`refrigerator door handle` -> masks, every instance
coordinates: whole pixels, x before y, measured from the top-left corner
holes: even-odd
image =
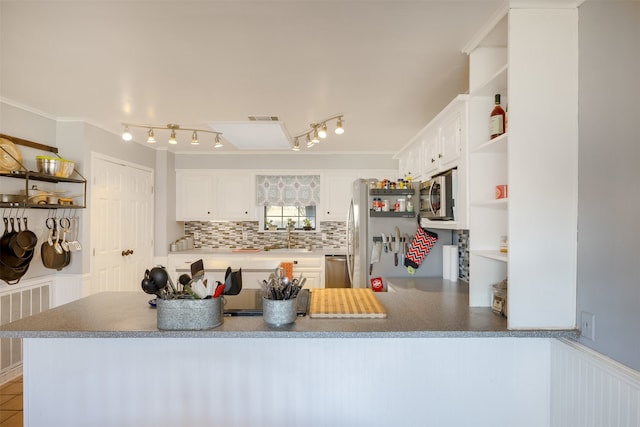
[[[348,213],[347,224],[347,234],[346,238],[347,256],[347,269],[352,288],[354,285],[353,281],[354,279],[353,266],[353,259],[354,255],[353,253],[354,249],[352,243],[352,235],[353,231],[352,229],[354,221],[354,206],[353,201],[351,199]]]

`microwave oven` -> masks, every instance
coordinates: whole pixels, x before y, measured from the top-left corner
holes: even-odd
[[[455,168],[441,173],[433,177],[427,181],[422,182],[420,186],[420,216],[432,220],[439,220],[448,221],[455,220],[455,200],[457,192],[457,169]]]

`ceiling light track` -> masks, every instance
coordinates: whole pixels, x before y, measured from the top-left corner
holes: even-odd
[[[300,151],[300,145],[299,138],[305,138],[307,148],[310,148],[319,143],[321,139],[327,138],[327,123],[335,120],[336,124],[335,133],[339,135],[344,134],[343,121],[344,114],[332,116],[316,123],[312,123],[308,126],[311,128],[306,131],[296,135],[292,138],[294,139],[293,151]]]
[[[191,145],[199,145],[198,133],[206,133],[215,135],[214,142],[214,148],[218,148],[222,147],[220,136],[222,133],[207,129],[191,128],[182,127],[178,124],[156,125],[146,125],[127,123],[122,123],[124,130],[121,138],[126,141],[131,141],[133,138],[129,128],[140,128],[147,129],[147,143],[156,143],[156,140],[154,130],[165,130],[170,131],[170,136],[168,140],[169,144],[174,145],[178,143],[177,136],[177,131],[181,131],[192,132],[191,137]]]

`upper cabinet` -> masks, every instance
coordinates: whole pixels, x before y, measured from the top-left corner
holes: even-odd
[[[458,180],[455,199],[456,209],[456,221],[436,221],[422,220],[422,225],[429,228],[450,229],[466,229],[468,225],[468,202],[467,145],[468,95],[458,95],[430,122],[395,156],[399,162],[399,176],[403,177],[409,174],[417,181],[426,181],[435,175],[452,168],[458,168]]]
[[[176,174],[176,220],[181,221],[247,220],[256,220],[255,194],[255,182],[253,174],[230,172],[220,173],[216,171],[202,170],[178,170]]]
[[[348,213],[353,181],[360,177],[359,171],[350,171],[348,172],[328,172],[321,174],[321,191],[320,210],[317,214],[321,220],[330,221],[346,221]]]

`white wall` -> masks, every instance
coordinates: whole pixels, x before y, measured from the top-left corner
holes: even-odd
[[[638,223],[640,216],[640,109],[638,105],[640,98],[640,1],[603,2],[587,1],[579,9],[580,52],[579,107],[579,186],[577,271],[578,289],[578,321],[583,311],[595,315],[595,342],[581,337],[580,342],[636,370],[640,370],[640,309],[640,300],[638,263],[640,259],[640,237]]]

